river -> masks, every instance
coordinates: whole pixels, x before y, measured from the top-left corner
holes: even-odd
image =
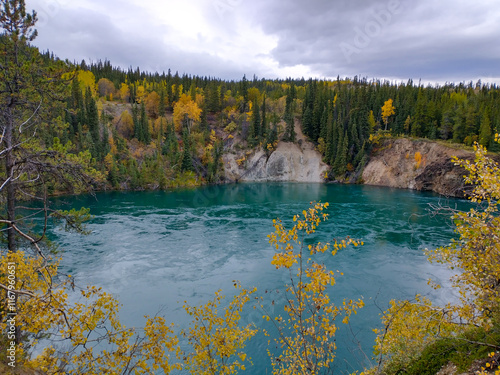
[[[180,329],[188,326],[189,321],[182,307],[185,300],[194,305],[204,303],[219,289],[228,294],[234,293],[232,280],[239,280],[244,287],[257,286],[259,295],[269,299],[264,302],[278,313],[282,303],[271,304],[270,299],[280,299],[277,290],[282,290],[288,276],[271,265],[273,251],[266,236],[273,231],[272,220],[278,217],[290,225],[292,217],[308,207],[311,201],[330,202],[329,218],[311,240],[324,242],[348,236],[364,240],[365,246],[347,248],[336,255],[324,257],[325,264],[332,270],[344,272],[331,291],[334,301],[363,298],[366,305],[351,321],[350,326],[339,329],[336,340],[338,347],[334,373],[350,373],[370,364],[374,339],[373,329],[380,325],[380,309],[386,309],[390,299],[410,298],[418,293],[427,295],[436,302],[446,302],[455,297],[447,288],[433,290],[426,285],[429,277],[446,285],[451,272],[442,266],[429,264],[422,250],[448,244],[453,234],[451,222],[444,217],[429,215],[429,204],[458,205],[463,207],[467,202],[446,199],[430,193],[363,186],[286,183],[240,184],[164,192],[115,192],[86,196],[57,198],[56,203],[61,208],[88,206],[95,217],[88,226],[92,234],[84,236],[63,232],[62,227],[51,227],[49,237],[61,245],[63,252],[62,270],[75,276],[79,285],[97,285],[114,294],[123,304],[120,315],[126,326],[144,326],[144,315],[154,315],[159,312]],[[248,353],[255,365],[245,373],[254,374],[272,373],[266,351],[268,338],[258,335],[249,342]],[[264,324],[261,311],[250,309],[242,318],[243,323],[253,322],[261,328]]]

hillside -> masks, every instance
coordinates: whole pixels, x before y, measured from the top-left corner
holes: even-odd
[[[422,191],[432,191],[446,196],[463,197],[465,188],[463,178],[465,171],[461,168],[454,165],[452,161],[453,156],[465,159],[473,159],[473,152],[452,148],[439,143],[423,140],[397,139],[386,139],[379,146],[375,148],[362,174],[363,183],[368,185],[385,186],[397,188],[412,189]]]

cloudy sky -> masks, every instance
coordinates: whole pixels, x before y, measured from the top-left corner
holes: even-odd
[[[108,59],[115,65],[125,68],[131,66],[150,71],[168,71],[239,80],[243,75],[269,78],[302,77],[330,78],[355,76],[403,81],[410,79],[433,83],[477,81],[500,83],[500,1],[494,0],[191,0],[26,0],[28,9],[35,9],[39,15],[37,46],[44,50],[49,49],[63,59],[92,61]]]

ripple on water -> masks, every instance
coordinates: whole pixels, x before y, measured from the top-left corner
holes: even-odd
[[[183,300],[196,304],[206,302],[216,290],[223,289],[224,293],[233,293],[232,280],[240,280],[246,287],[257,286],[264,296],[264,290],[271,291],[278,302],[287,275],[278,271],[270,264],[273,253],[266,236],[273,231],[272,219],[280,217],[285,225],[290,225],[292,216],[307,208],[310,201],[330,202],[330,220],[322,225],[311,240],[324,242],[349,236],[364,240],[366,246],[343,249],[334,257],[327,253],[320,258],[330,269],[344,272],[332,289],[332,297],[339,301],[345,298],[365,298],[366,305],[351,322],[351,327],[362,340],[361,349],[370,354],[374,338],[371,329],[379,325],[378,306],[385,308],[390,298],[410,298],[416,293],[427,293],[436,301],[448,301],[452,295],[427,289],[427,279],[432,278],[445,283],[450,273],[442,267],[428,264],[421,249],[448,243],[453,232],[444,218],[432,218],[427,215],[427,204],[440,201],[436,196],[398,190],[365,187],[312,184],[242,184],[204,188],[190,191],[98,194],[96,201],[89,198],[65,198],[76,207],[89,206],[96,217],[88,227],[94,232],[86,238],[66,233],[56,228],[48,234],[65,248],[62,269],[73,273],[82,284],[96,284],[116,294],[123,304],[121,316],[127,326],[143,326],[143,315],[153,315],[160,311],[183,329],[189,322],[182,310]],[[347,330],[339,330],[337,364],[348,363],[359,370],[364,360],[354,354],[360,351]],[[250,343],[249,350],[255,364],[252,373],[265,373],[269,368],[265,347],[268,339],[260,338]],[[249,311],[243,320],[262,325],[262,318]]]

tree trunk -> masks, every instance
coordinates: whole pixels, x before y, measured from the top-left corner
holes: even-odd
[[[9,106],[7,109],[7,117],[4,141],[6,148],[6,155],[5,159],[6,169],[6,179],[11,179],[6,183],[7,201],[7,219],[10,223],[8,225],[8,251],[15,252],[17,248],[15,231],[13,227],[16,217],[16,193],[14,177],[15,159],[13,147],[13,119],[11,109]]]

